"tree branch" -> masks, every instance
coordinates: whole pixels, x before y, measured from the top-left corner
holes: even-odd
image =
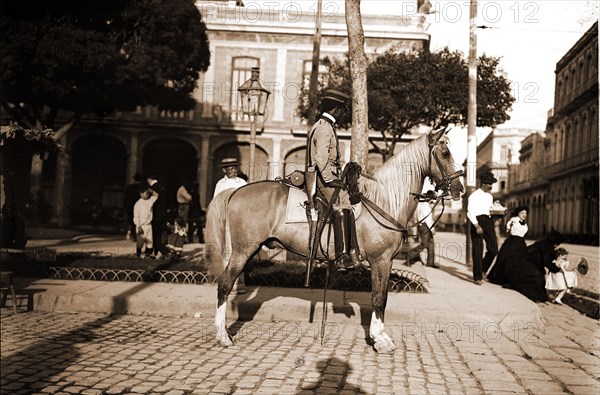
[[[69,121],[65,124],[57,131],[55,133],[54,138],[57,142],[58,141],[64,136],[81,117],[82,114],[79,112],[75,112]]]
[[[21,125],[33,130],[36,123],[35,118],[22,107],[9,102],[3,99],[2,105],[8,113],[9,113],[19,122],[24,123]]]

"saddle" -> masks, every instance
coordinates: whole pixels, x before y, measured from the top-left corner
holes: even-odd
[[[317,249],[320,244],[321,236],[327,222],[331,222],[331,205],[317,187],[317,179],[320,175],[313,166],[308,166],[306,173],[296,170],[287,178],[277,180],[291,188],[303,189],[306,193],[306,200],[303,205],[305,210],[307,220],[309,227],[308,250],[308,258],[305,282],[305,287],[309,286],[313,260],[315,260],[317,255]],[[342,173],[341,179],[350,195],[350,200],[351,204],[358,204],[361,200],[361,195],[358,186],[358,179],[362,168],[354,162],[349,162],[345,167]],[[335,200],[338,191],[335,192],[333,200]]]

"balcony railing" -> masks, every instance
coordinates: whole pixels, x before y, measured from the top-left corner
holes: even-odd
[[[584,165],[591,164],[598,164],[599,157],[597,148],[593,148],[565,159],[559,162],[550,165],[546,167],[546,173],[549,177],[574,169],[578,168]]]

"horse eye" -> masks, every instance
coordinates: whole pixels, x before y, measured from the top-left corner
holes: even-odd
[[[442,153],[442,157],[445,158],[449,158],[450,156],[450,151],[445,151]]]

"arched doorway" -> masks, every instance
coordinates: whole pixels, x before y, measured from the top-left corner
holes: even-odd
[[[288,176],[292,173],[297,170],[304,172],[306,156],[306,147],[300,147],[289,152],[287,156],[285,157],[285,161],[284,176]]]
[[[74,142],[71,148],[72,158],[71,208],[72,222],[76,224],[96,225],[101,224],[111,224],[118,218],[118,211],[122,209],[123,203],[123,189],[126,179],[126,147],[122,142],[111,136],[103,134],[96,134],[82,137]]]
[[[158,177],[158,179],[166,189],[168,208],[177,208],[176,196],[177,190],[182,184],[197,180],[197,172],[198,166],[197,153],[194,147],[190,144],[182,140],[176,139],[161,138],[150,142],[143,148],[143,174],[147,175],[154,172]]]

